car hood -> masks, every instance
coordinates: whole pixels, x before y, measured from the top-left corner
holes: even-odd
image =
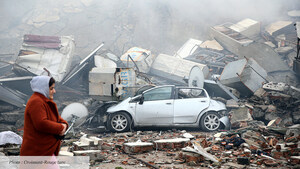
[[[122,110],[127,110],[129,105],[129,101],[133,98],[129,97],[128,98],[117,104],[112,106],[107,109],[107,112],[110,113],[116,112]]]
[[[210,110],[216,110],[217,111],[222,110],[226,110],[226,105],[223,103],[222,102],[211,99],[210,102],[210,106],[209,104]]]

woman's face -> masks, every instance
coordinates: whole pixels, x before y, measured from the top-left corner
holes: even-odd
[[[49,97],[52,101],[53,99],[53,97],[56,92],[55,87],[55,83],[53,83],[52,86],[49,87]]]

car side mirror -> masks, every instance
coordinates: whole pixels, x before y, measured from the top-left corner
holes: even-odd
[[[139,101],[139,104],[143,104],[144,100],[144,96],[142,95]]]

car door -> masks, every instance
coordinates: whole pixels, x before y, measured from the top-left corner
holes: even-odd
[[[139,124],[157,125],[166,124],[172,124],[173,120],[173,107],[174,97],[173,86],[163,86],[165,87],[160,87],[152,89],[149,90],[143,93],[144,100],[142,104],[138,103],[136,103],[136,111],[135,109],[136,123]]]
[[[197,88],[177,88],[174,103],[174,123],[180,124],[185,123],[195,123],[200,112],[207,108],[209,105],[209,98],[207,94],[203,89]]]

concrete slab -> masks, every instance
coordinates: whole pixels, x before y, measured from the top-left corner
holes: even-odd
[[[142,153],[150,151],[154,150],[153,149],[153,143],[145,142],[131,142],[129,143],[124,143],[123,148],[124,152],[129,153]]]
[[[247,18],[229,27],[232,29],[248,37],[252,38],[257,36],[260,35],[260,26],[261,28],[260,22]]]
[[[255,42],[250,39],[244,38],[240,40],[237,40],[229,36],[232,31],[224,26],[220,25],[222,26],[219,26],[211,27],[210,32],[210,36],[215,39],[224,47],[231,52],[235,54],[241,58],[247,57],[248,58],[254,58],[256,62],[262,66],[268,73],[270,73],[278,71],[289,71],[289,67],[281,60],[281,56],[276,52],[275,52],[273,48],[263,43],[261,43]]]
[[[158,140],[154,141],[154,147],[159,150],[172,149],[180,149],[186,147],[190,141],[190,139],[186,138],[177,138],[173,139],[166,139]]]
[[[193,54],[197,49],[201,45],[202,41],[195,39],[190,38],[187,42],[185,42],[183,46],[178,50],[174,56],[177,57],[181,58],[185,58],[188,57],[188,56]]]
[[[189,74],[191,70],[194,66],[199,66],[201,69],[203,73],[205,78],[207,77],[209,73],[209,69],[206,65],[190,61],[180,58],[164,54],[159,54],[156,58],[151,67],[150,73],[155,75],[173,80],[184,83],[185,85],[185,81],[182,79],[189,77]]]
[[[116,68],[102,68],[96,67],[92,69],[89,73],[89,82],[94,83],[100,83],[111,84],[115,83],[114,75],[116,71]]]
[[[207,48],[219,51],[221,51],[225,49],[215,40],[208,40],[204,42],[199,46],[202,48]]]

